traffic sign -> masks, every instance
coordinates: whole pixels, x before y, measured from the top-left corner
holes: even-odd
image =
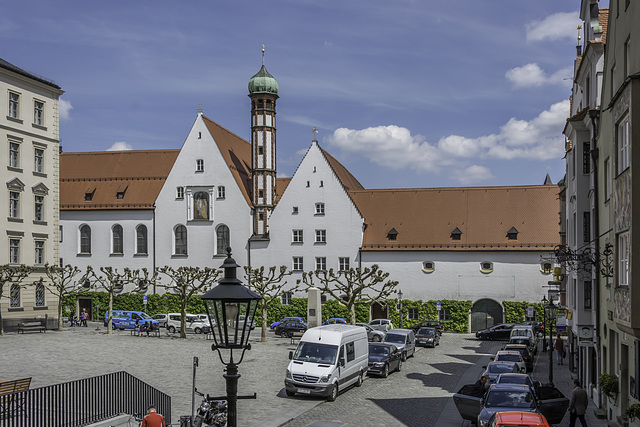
[[[436,307],[437,311],[440,311],[442,307],[441,306],[441,301],[437,301],[436,303]]]
[[[147,295],[144,295],[143,298],[143,304],[146,305],[147,303]]]

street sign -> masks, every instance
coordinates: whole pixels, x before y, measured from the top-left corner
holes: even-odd
[[[436,303],[436,307],[437,311],[440,311],[442,307],[441,306],[441,301],[437,301]]]
[[[528,308],[527,306],[527,317],[531,318],[534,317],[534,310],[533,306],[529,306]]]
[[[147,305],[147,295],[144,295],[143,298],[143,304],[146,305]]]

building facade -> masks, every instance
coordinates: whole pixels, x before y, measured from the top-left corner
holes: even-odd
[[[59,148],[59,98],[63,92],[59,86],[49,80],[36,76],[0,59],[0,140],[4,146],[0,174],[5,185],[4,197],[5,213],[0,218],[4,242],[0,247],[0,264],[14,266],[23,264],[37,269],[21,283],[27,285],[44,277],[43,268],[46,263],[57,264],[59,256],[59,170],[58,166]],[[44,285],[22,286],[15,284],[7,284],[0,306],[4,324],[10,328],[21,321],[39,319],[56,318],[58,300],[44,289]]]

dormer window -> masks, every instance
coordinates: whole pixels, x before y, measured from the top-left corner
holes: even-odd
[[[85,196],[84,200],[87,201],[92,201],[96,188],[94,187],[90,188],[85,191]]]
[[[508,240],[517,240],[519,231],[514,227],[513,227],[507,232],[507,236]]]
[[[396,228],[392,228],[392,229],[388,231],[387,235],[387,239],[391,241],[396,241],[397,239],[398,232],[394,229]]]
[[[484,274],[488,274],[492,272],[493,272],[493,263],[491,262],[485,261],[480,263],[480,271]]]
[[[119,187],[116,192],[116,197],[119,201],[120,200],[124,199],[125,193],[128,187],[128,185],[123,185]]]
[[[457,227],[452,231],[450,236],[452,240],[461,240],[461,236],[462,232],[460,231],[458,227]]]

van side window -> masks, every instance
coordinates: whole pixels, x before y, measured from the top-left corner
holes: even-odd
[[[349,362],[355,359],[355,347],[354,342],[351,342],[346,344],[346,350],[347,358],[347,362]]]
[[[139,315],[135,313],[132,313],[132,318],[135,320],[139,320],[141,319]]]

